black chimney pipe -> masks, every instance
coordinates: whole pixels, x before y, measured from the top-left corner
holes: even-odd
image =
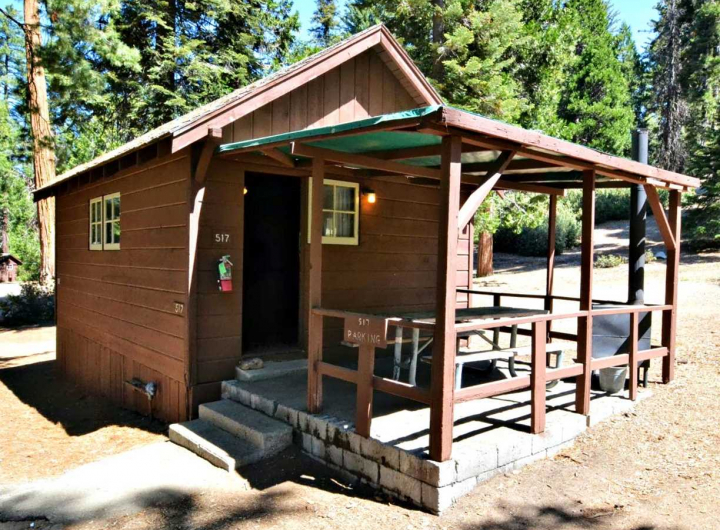
[[[628,293],[628,304],[644,305],[644,277],[646,229],[647,195],[642,185],[633,185],[631,189],[630,208],[630,233]],[[648,163],[648,130],[640,129],[632,132],[632,158],[636,161],[646,164]]]

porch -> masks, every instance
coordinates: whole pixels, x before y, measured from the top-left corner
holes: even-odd
[[[307,373],[298,373],[282,378],[253,382],[227,381],[223,383],[223,397],[259,411],[291,425],[295,431],[296,441],[305,451],[347,477],[350,483],[360,480],[391,495],[435,513],[441,512],[480,483],[498,474],[515,470],[539,459],[551,457],[567,447],[590,426],[635,407],[628,391],[613,396],[597,390],[591,390],[592,415],[585,417],[574,412],[574,383],[562,381],[547,392],[547,431],[539,436],[530,433],[531,393],[523,390],[489,398],[461,403],[454,408],[453,438],[454,442],[452,458],[441,463],[429,459],[429,432],[430,408],[426,405],[385,393],[376,394],[371,432],[368,438],[360,437],[355,430],[355,386],[339,379],[327,378],[324,388],[327,397],[322,415],[310,415],[306,410]],[[469,370],[466,379],[469,384],[512,379],[507,370],[503,368],[489,373]],[[393,370],[393,352],[389,350],[374,364],[377,376],[391,378]],[[425,388],[430,382],[430,367],[422,365],[418,372],[418,384]],[[528,365],[518,365],[519,375],[529,372]],[[650,390],[641,390],[638,396],[642,399],[651,395]],[[352,362],[345,362],[347,370],[355,368]]]
[[[532,434],[548,432],[548,410],[590,417],[593,402],[592,372],[614,366],[634,366],[651,359],[662,359],[664,383],[673,380],[680,234],[680,194],[697,185],[697,180],[627,160],[440,105],[330,127],[305,130],[220,146],[215,155],[242,164],[246,169],[311,177],[309,265],[307,281],[307,341],[308,369],[306,387],[292,387],[307,399],[305,410],[313,414],[326,413],[337,405],[338,395],[354,394],[354,413],[350,416],[345,402],[344,414],[361,438],[395,439],[395,420],[379,421],[378,412],[385,406],[378,396],[385,394],[415,402],[416,418],[424,418],[426,442],[412,449],[426,451],[431,462],[452,462],[457,431],[462,438],[463,410],[492,419],[487,400],[517,392],[526,397],[514,422]],[[324,233],[323,183],[326,176],[363,180],[388,178],[420,186],[439,186],[439,217],[437,237],[437,284],[433,311],[420,315],[402,310],[374,312],[351,307],[326,307],[322,300],[322,240]],[[549,195],[549,232],[545,294],[487,292],[457,288],[458,237],[471,229],[474,215],[489,193],[509,190]],[[653,305],[631,300],[596,300],[593,296],[593,237],[596,188],[641,187],[659,226],[668,253],[665,298]],[[495,338],[513,332],[530,339],[528,370],[515,376],[491,381],[468,381],[455,385],[459,338],[468,333],[489,333]],[[570,188],[582,188],[583,196],[581,281],[578,296],[561,296],[553,294],[555,219],[558,199]],[[426,385],[381,374],[375,348],[384,348],[398,328],[434,337]],[[610,357],[593,358],[593,319],[621,315],[627,322],[626,350]],[[356,363],[331,362],[324,355],[337,344],[324,344],[324,328],[330,318],[343,328],[343,338],[358,348],[348,356]],[[640,349],[640,321],[653,312],[663,321],[660,342]],[[563,367],[546,368],[548,344],[558,340],[569,341],[575,353]],[[529,299],[542,304],[542,310],[529,315],[500,313],[509,306],[521,310]],[[630,368],[629,398],[638,399],[638,371]],[[669,215],[665,214],[657,189],[669,189]],[[575,304],[572,310],[556,311],[559,301]],[[567,380],[548,393],[546,384],[557,380]],[[474,308],[490,307],[490,316]]]

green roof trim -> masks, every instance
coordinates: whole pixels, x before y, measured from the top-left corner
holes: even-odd
[[[393,122],[415,118],[423,118],[441,110],[444,105],[436,105],[399,112],[392,113],[341,124],[296,131],[260,138],[220,145],[215,152],[221,154],[254,147],[261,148],[265,145],[272,143],[287,143],[311,137],[341,133],[385,123],[389,124]],[[412,141],[405,143],[400,147],[412,147],[439,143],[439,139],[431,136],[418,133],[404,133],[414,137]],[[388,137],[383,138],[381,143],[379,139],[379,132],[369,133],[363,137],[367,136],[367,140],[372,143],[379,143],[375,150],[399,148],[399,145],[388,145]],[[351,152],[365,152],[374,150],[357,146]],[[325,141],[313,145],[325,147]],[[355,138],[351,143],[357,143]],[[411,140],[407,136],[404,140]],[[347,146],[351,146],[350,141]]]

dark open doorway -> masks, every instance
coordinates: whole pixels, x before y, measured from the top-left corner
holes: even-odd
[[[243,308],[243,352],[264,353],[287,350],[298,346],[299,334],[300,257],[299,253],[301,192],[300,178],[248,173],[246,177],[246,189],[244,219]]]

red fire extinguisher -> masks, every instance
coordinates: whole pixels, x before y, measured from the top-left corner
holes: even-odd
[[[219,273],[218,286],[219,290],[223,292],[229,292],[233,291],[232,280],[232,269],[233,265],[229,258],[229,255],[224,255],[218,261],[218,275]]]

